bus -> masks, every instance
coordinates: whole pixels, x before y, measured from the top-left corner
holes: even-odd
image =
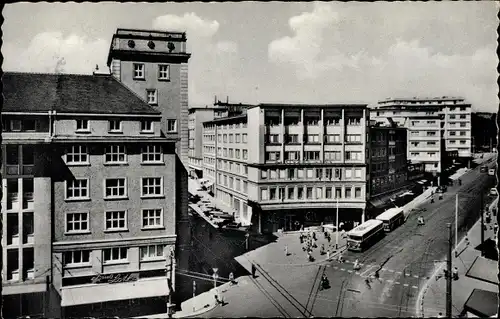
[[[348,238],[347,241],[347,246],[349,250],[356,251],[363,251],[364,249],[369,247],[378,240],[385,235],[384,228],[384,224],[381,220],[371,219],[358,226],[352,230],[347,233]]]
[[[389,232],[404,223],[405,219],[404,212],[402,208],[390,208],[375,218],[378,220],[383,222],[384,226],[384,231]]]

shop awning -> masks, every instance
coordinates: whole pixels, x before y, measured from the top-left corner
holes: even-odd
[[[393,199],[407,192],[409,192],[409,187],[410,189],[411,185],[407,185],[395,191],[378,196],[374,197],[373,198],[369,200],[369,203],[376,208],[383,207],[385,204],[390,203],[391,199]]]
[[[61,288],[61,306],[65,307],[79,305],[96,303],[117,300],[123,300],[155,297],[168,296],[169,292],[166,277],[160,277],[162,278],[146,279],[133,282],[106,284],[92,284],[77,286],[69,286]]]
[[[499,284],[498,275],[498,269],[497,262],[480,256],[478,256],[472,265],[467,272],[466,276],[483,281],[493,284]]]
[[[479,289],[474,289],[470,295],[464,306],[464,310],[472,314],[482,318],[486,317],[490,317],[496,314],[498,309],[498,293]]]

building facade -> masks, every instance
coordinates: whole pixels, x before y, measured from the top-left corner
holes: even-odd
[[[374,198],[401,188],[407,184],[407,154],[406,150],[407,134],[407,129],[400,127],[388,127],[374,126],[369,128],[370,140],[370,159],[368,164],[369,180],[369,198]]]
[[[378,102],[377,106],[371,110],[371,119],[378,121],[385,121],[387,117],[391,117],[395,122],[408,128],[408,159],[413,162],[423,162],[427,171],[437,175],[442,171],[441,163],[447,152],[457,152],[459,157],[466,162],[472,157],[471,140],[471,106],[463,98],[445,97],[439,98],[391,98]]]
[[[472,142],[473,152],[480,152],[485,151],[492,152],[497,146],[497,117],[495,113],[479,112],[473,112],[472,115]]]
[[[220,107],[206,107],[194,107],[189,109],[189,120],[188,124],[189,134],[189,162],[190,176],[198,178],[203,178],[203,154],[208,151],[206,146],[204,144],[208,138],[203,135],[203,123],[218,118],[227,117],[227,109]]]
[[[178,202],[176,181],[179,162],[176,158],[176,138],[167,136],[161,131],[162,113],[150,106],[111,76],[107,75],[74,75],[7,73],[3,77],[5,101],[2,114],[3,128],[3,189],[5,196],[2,204],[3,234],[3,291],[4,301],[15,301],[9,315],[4,307],[4,316],[39,315],[58,317],[76,317],[85,314],[95,316],[116,315],[129,317],[131,309],[138,315],[147,312],[166,311],[166,301],[175,284],[175,264],[170,256],[176,245],[176,223]],[[33,309],[34,305],[47,304],[47,298],[57,302],[61,312],[54,314],[54,307]],[[27,299],[25,295],[45,291],[40,298]]]
[[[252,224],[257,232],[272,232],[278,229],[291,230],[302,224],[306,225],[332,221],[338,205],[339,209],[339,219],[344,220],[363,221],[366,202],[367,126],[369,122],[369,113],[364,105],[296,105],[260,104],[248,109],[246,115],[225,118],[204,123],[204,134],[216,135],[215,142],[211,144],[213,152],[204,154],[204,171],[214,182],[216,196],[234,207],[244,205],[239,215],[241,220]]]

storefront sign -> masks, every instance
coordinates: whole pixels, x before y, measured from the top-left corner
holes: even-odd
[[[101,284],[105,283],[109,284],[120,283],[136,281],[138,280],[138,274],[136,273],[130,273],[126,274],[110,274],[106,275],[100,274],[95,276],[91,278],[91,283],[96,284]]]

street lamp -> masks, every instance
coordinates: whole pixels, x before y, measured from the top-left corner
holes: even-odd
[[[336,243],[335,247],[336,251],[338,249],[339,231],[339,215],[338,217],[339,209],[339,203],[338,198],[337,196],[336,207]]]
[[[174,306],[172,302],[173,284],[173,278],[174,258],[174,248],[170,246],[169,254],[170,264],[166,266],[169,267],[169,271],[167,273],[167,283],[169,287],[169,292],[167,308],[168,317],[172,319],[173,312],[173,308]]]

